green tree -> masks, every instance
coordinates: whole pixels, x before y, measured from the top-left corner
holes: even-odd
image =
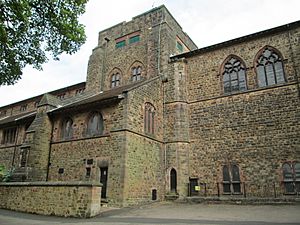
[[[86,40],[84,26],[78,22],[78,17],[84,13],[86,4],[88,0],[0,0],[0,85],[9,85],[14,84],[17,80],[21,78],[23,68],[27,65],[31,65],[38,70],[42,70],[42,64],[48,61],[47,55],[49,55],[55,60],[59,60],[58,56],[63,53],[71,54],[76,52]]]

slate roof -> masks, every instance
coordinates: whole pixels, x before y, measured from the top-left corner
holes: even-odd
[[[236,44],[255,39],[263,37],[269,35],[276,34],[282,32],[299,27],[300,27],[300,20],[298,21],[297,21],[280,26],[258,32],[244,36],[230,40],[216,44],[202,48],[197,49],[189,52],[184,53],[170,57],[171,60],[173,61],[180,58],[184,58],[191,57],[197,55],[198,55],[211,51],[216,50]]]
[[[128,85],[122,86],[105,91],[104,92],[95,94],[86,92],[86,93],[81,95],[75,96],[72,98],[67,99],[63,101],[61,106],[52,110],[48,113],[51,113],[49,114],[56,113],[66,110],[69,110],[73,108],[81,108],[93,103],[97,103],[107,101],[121,100],[121,99],[125,97],[122,95],[130,90],[140,86],[144,84],[146,82],[136,82]]]
[[[22,121],[22,120],[31,118],[35,117],[36,113],[36,111],[31,111],[33,112],[29,112],[21,113],[16,115],[3,117],[4,118],[0,118],[0,125],[12,123],[17,123],[18,121]]]

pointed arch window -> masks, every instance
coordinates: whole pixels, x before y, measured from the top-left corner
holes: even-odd
[[[283,173],[283,180],[285,191],[285,193],[290,194],[300,193],[300,164],[299,162],[295,162],[293,163],[284,163],[282,167]]]
[[[222,173],[223,171],[223,190],[224,194],[239,194],[241,193],[241,189],[240,182],[241,184],[240,178],[239,167],[236,165],[224,165],[223,168]]]
[[[87,133],[90,136],[99,135],[103,134],[104,127],[103,124],[103,118],[101,114],[102,113],[93,113],[90,117],[88,122]]]
[[[138,67],[133,67],[132,70],[132,81],[135,82],[135,81],[139,81],[141,80],[141,76],[142,70],[141,66],[136,66]]]
[[[274,49],[270,47],[266,47],[261,53],[257,59],[256,66],[258,85],[259,87],[263,87],[276,84],[285,83],[285,77],[283,63],[282,58],[279,53],[279,52]]]
[[[63,121],[62,126],[61,135],[62,139],[71,139],[73,136],[73,120],[71,118],[67,118]]]
[[[222,72],[223,79],[223,83],[224,93],[230,93],[239,91],[243,91],[247,89],[246,82],[246,68],[243,62],[235,56],[232,56],[228,58],[228,59],[223,65],[223,74]]]
[[[119,86],[120,86],[121,81],[121,77],[119,72],[114,73],[111,77],[111,88],[113,88]]]
[[[155,122],[155,110],[154,106],[150,103],[146,103],[145,105],[145,109],[144,124],[145,133],[152,134],[154,134]]]

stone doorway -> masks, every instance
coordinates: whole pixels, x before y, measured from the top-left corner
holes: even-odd
[[[100,167],[100,183],[102,183],[103,187],[102,185],[101,195],[101,199],[106,199],[107,195],[107,185],[108,171],[108,167]]]
[[[175,169],[173,167],[170,172],[170,191],[174,193],[177,193],[177,173]]]

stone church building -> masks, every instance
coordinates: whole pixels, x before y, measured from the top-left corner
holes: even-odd
[[[88,62],[86,81],[48,93],[5,106],[0,108],[0,165],[14,169],[11,181],[94,181],[103,183],[101,198],[113,205],[125,205],[154,200],[162,200],[169,196],[183,198],[189,196],[266,197],[283,196],[296,197],[300,190],[300,21],[295,22],[199,49],[177,22],[165,6],[160,6],[100,32],[97,45],[93,50]]]

